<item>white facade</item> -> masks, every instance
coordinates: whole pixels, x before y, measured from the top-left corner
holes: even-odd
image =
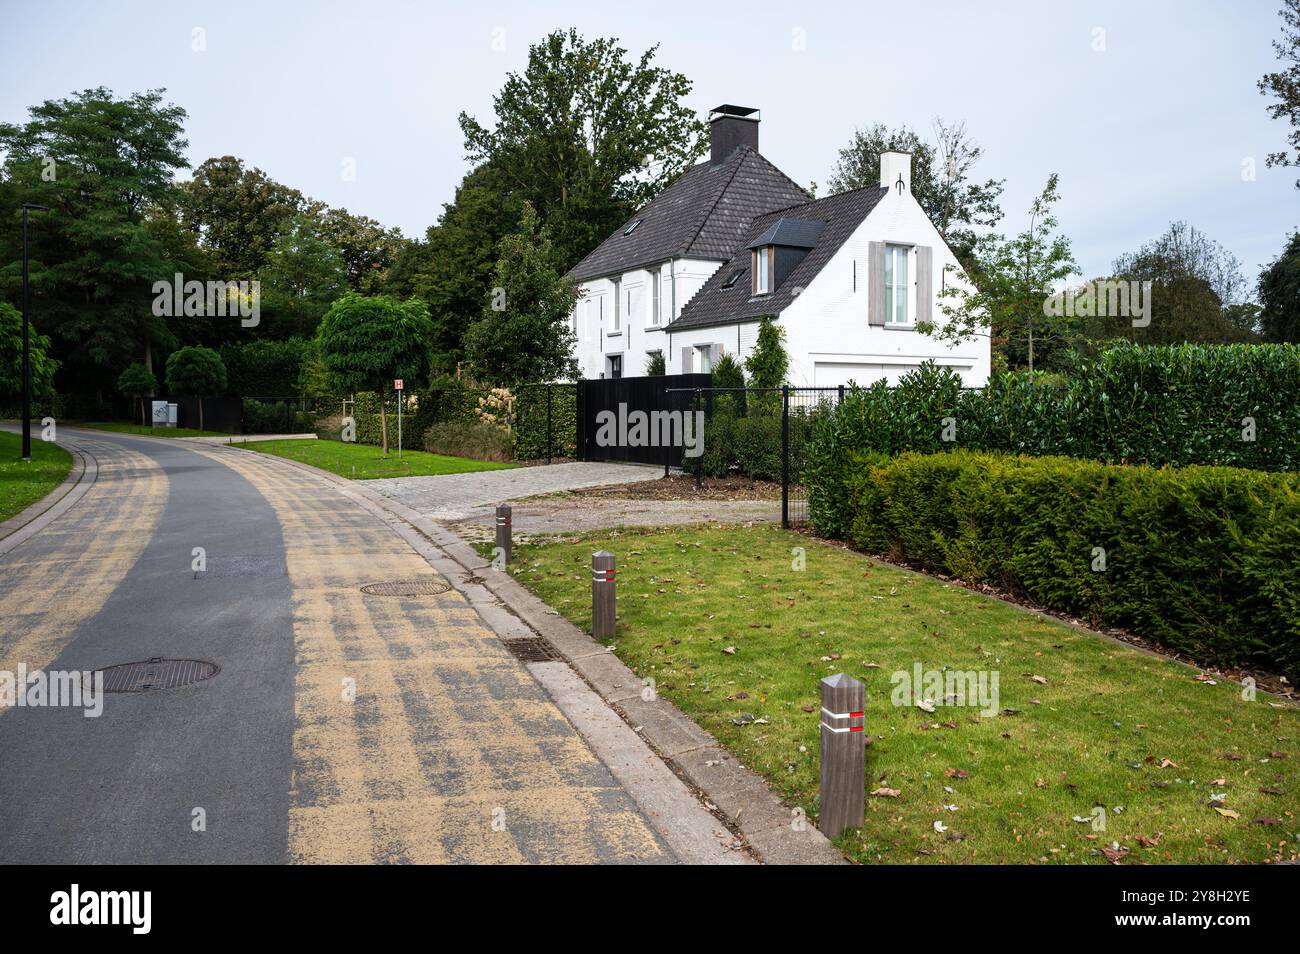
[[[984,386],[990,374],[991,344],[987,335],[953,345],[916,330],[919,246],[931,249],[931,320],[939,326],[947,321],[940,306],[942,289],[955,283],[969,287],[954,256],[910,192],[910,156],[889,152],[882,157],[881,184],[891,187],[845,242],[792,302],[777,316],[791,360],[788,381],[793,386],[837,386],[852,381],[864,386],[882,378],[895,384],[902,375],[929,360],[958,372],[966,386]],[[612,311],[613,281],[605,279],[584,283],[576,312],[580,374],[585,377],[612,376],[616,360],[622,376],[644,375],[648,351],[663,350],[668,374],[707,371],[718,354],[732,354],[744,361],[756,340],[757,320],[667,333],[668,314],[675,317],[721,263],[677,259],[658,268],[623,273],[618,284],[621,302],[616,329]],[[868,324],[870,242],[902,247],[897,255],[907,257],[907,279],[896,286],[908,295],[904,322],[875,326]],[[659,322],[653,322],[650,287],[657,271],[662,284]],[[894,187],[901,176],[904,189]]]

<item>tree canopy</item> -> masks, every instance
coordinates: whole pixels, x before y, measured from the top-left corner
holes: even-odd
[[[571,354],[575,336],[569,322],[578,296],[572,280],[566,277],[548,231],[530,204],[525,204],[518,229],[502,240],[494,274],[494,291],[482,309],[481,317],[470,327],[466,336],[466,358],[477,379],[511,387],[524,383],[551,381],[576,375],[576,364]]]
[[[702,155],[706,147],[705,125],[685,103],[693,84],[682,74],[654,64],[657,46],[633,58],[615,37],[588,40],[572,29],[555,31],[529,49],[528,62],[522,73],[511,73],[494,99],[495,124],[490,129],[468,114],[459,115],[469,160],[490,165],[508,191],[532,205],[549,229],[563,269],[570,268]]]

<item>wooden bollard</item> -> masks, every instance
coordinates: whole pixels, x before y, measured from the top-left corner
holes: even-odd
[[[862,682],[840,673],[821,679],[820,768],[820,803],[819,828],[828,838],[834,838],[847,828],[860,827],[864,820],[865,746],[865,688]]]
[[[505,504],[496,506],[496,548],[504,558],[504,563],[508,564],[512,557],[512,510],[510,506]]]
[[[592,635],[596,638],[609,638],[615,635],[616,608],[615,559],[613,554],[608,551],[602,550],[593,554],[592,561]]]

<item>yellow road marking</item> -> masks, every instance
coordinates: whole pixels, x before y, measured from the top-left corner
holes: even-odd
[[[168,480],[162,468],[146,455],[114,442],[78,441],[97,461],[99,476],[79,502],[45,528],[0,559],[0,591],[6,595],[7,610],[0,619],[0,670],[14,671],[20,662],[30,670],[47,668],[71,640],[79,626],[99,612],[150,542],[168,498]]]
[[[361,594],[364,583],[435,575],[426,562],[380,520],[340,495],[327,481],[248,452],[212,450],[202,452],[243,474],[271,504],[281,525],[292,592],[296,666],[294,760],[289,827],[289,856],[295,862],[350,863],[378,862],[487,863],[665,860],[667,854],[627,797],[526,670],[506,650],[458,592],[407,599]],[[355,685],[355,700],[344,698],[348,684]]]

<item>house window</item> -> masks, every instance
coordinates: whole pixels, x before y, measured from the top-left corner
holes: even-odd
[[[655,326],[659,325],[661,321],[661,291],[662,275],[660,270],[656,269],[651,272],[651,324]]]
[[[607,358],[607,367],[608,377],[615,379],[622,377],[622,355],[609,355]]]
[[[709,344],[695,346],[698,355],[696,363],[700,373],[711,373],[713,370],[713,351],[714,345]]]
[[[618,333],[621,329],[621,281],[612,281],[613,293],[613,309],[611,329],[611,333]]]
[[[909,325],[908,304],[909,295],[908,276],[908,263],[910,247],[890,244],[885,246],[885,324],[890,325]]]
[[[768,294],[771,290],[771,278],[773,249],[770,245],[753,251],[754,294]]]

